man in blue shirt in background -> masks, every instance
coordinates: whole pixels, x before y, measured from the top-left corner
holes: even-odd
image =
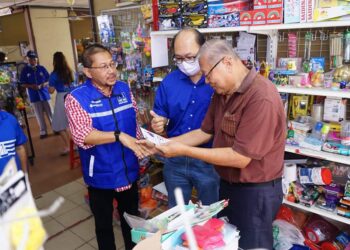
[[[151,112],[152,118],[151,126],[154,131],[159,134],[166,133],[168,137],[174,137],[199,128],[206,114],[213,92],[211,86],[205,83],[205,78],[201,73],[198,61],[196,57],[201,46],[205,41],[204,36],[198,31],[194,29],[185,29],[177,33],[173,40],[174,56],[174,61],[178,68],[166,76],[156,93],[154,108]],[[168,194],[169,208],[176,205],[174,189],[179,186],[182,190],[185,202],[191,200],[192,188],[196,188],[199,200],[205,205],[213,203],[218,200],[219,183],[219,177],[212,165],[206,163],[200,160],[187,157],[173,157],[165,160],[163,175]],[[211,143],[202,145],[204,147],[211,147]]]
[[[27,56],[29,64],[24,67],[21,73],[20,80],[21,86],[27,89],[29,99],[34,109],[35,113],[40,129],[40,139],[47,137],[47,128],[46,123],[44,117],[44,111],[47,116],[50,124],[52,120],[52,114],[50,106],[48,101],[50,100],[50,95],[48,91],[48,84],[49,74],[43,66],[38,64],[38,59],[37,54],[33,51],[28,51]]]
[[[4,111],[0,110],[0,171],[0,175],[2,174],[4,169],[8,162],[12,157],[15,157],[18,169],[21,169],[25,172],[27,172],[27,158],[25,149],[24,144],[27,140],[25,135],[16,118],[12,115]]]

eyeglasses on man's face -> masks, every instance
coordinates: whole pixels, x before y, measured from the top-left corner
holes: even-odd
[[[94,69],[98,69],[104,71],[108,71],[109,69],[116,70],[117,63],[113,61],[114,62],[112,62],[109,64],[104,64],[100,66],[91,66],[87,68]]]
[[[186,62],[190,63],[194,63],[196,61],[197,55],[193,56],[191,56],[181,57],[176,55],[173,57],[173,61],[177,64],[180,64],[185,61]]]
[[[222,60],[226,57],[222,57],[209,71],[206,75],[205,73],[205,78],[209,79],[210,75],[214,69],[218,66],[221,61],[222,63]]]

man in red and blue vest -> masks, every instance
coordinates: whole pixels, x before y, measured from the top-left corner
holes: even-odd
[[[138,193],[136,181],[139,173],[138,157],[142,158],[146,153],[143,148],[135,143],[135,138],[139,131],[136,121],[137,106],[127,83],[117,81],[116,63],[112,60],[112,56],[109,50],[101,45],[95,43],[84,50],[83,57],[84,74],[89,78],[84,84],[75,89],[66,97],[65,104],[69,124],[74,142],[78,146],[83,172],[84,181],[88,186],[90,207],[95,219],[95,227],[98,245],[100,250],[116,250],[112,223],[113,203],[114,198],[118,201],[118,209],[120,216],[122,232],[125,244],[125,249],[132,249],[134,245],[131,240],[131,230],[123,216],[124,211],[134,215],[138,215]]]

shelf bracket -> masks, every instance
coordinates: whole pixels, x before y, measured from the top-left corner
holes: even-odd
[[[254,34],[259,34],[266,35],[268,36],[267,43],[266,57],[266,61],[272,68],[276,68],[277,59],[278,39],[278,30],[253,30],[249,29],[248,32]]]

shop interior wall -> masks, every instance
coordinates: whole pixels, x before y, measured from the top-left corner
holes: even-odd
[[[33,34],[35,39],[36,47],[40,62],[43,65],[51,72],[53,68],[52,62],[53,58],[53,54],[57,51],[63,52],[66,57],[67,61],[72,68],[74,68],[74,57],[73,53],[72,40],[70,30],[69,21],[67,17],[67,10],[61,9],[50,9],[34,8],[30,8],[31,24],[32,22]]]
[[[0,17],[0,50],[6,53],[9,61],[20,61],[24,59],[21,55],[19,47],[19,42],[25,42],[23,41],[29,42],[28,36],[25,23],[24,13],[17,13],[12,15],[4,16]]]
[[[71,29],[71,34],[73,39],[78,39],[89,38],[93,37],[92,30],[91,18],[84,18],[83,20],[75,21],[70,21]]]

